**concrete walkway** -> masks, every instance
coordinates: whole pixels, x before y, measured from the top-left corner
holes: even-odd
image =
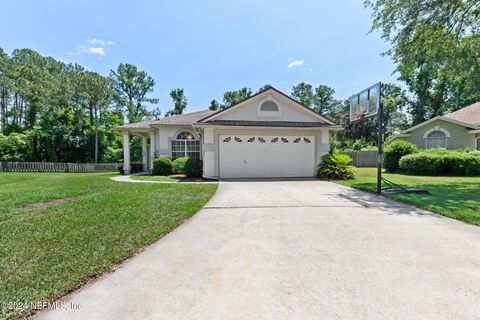
[[[41,319],[297,319],[478,319],[480,312],[480,228],[416,209],[412,207],[369,194],[326,182],[313,181],[252,181],[220,182],[218,192],[201,212],[114,272],[74,294],[66,300],[67,310],[56,310],[39,314]],[[71,310],[71,302],[79,310]]]
[[[116,176],[109,178],[112,180],[119,182],[139,183],[168,184],[180,183],[183,184],[215,184],[219,182],[215,181],[165,181],[143,180],[132,179],[132,175],[118,175],[120,176]]]

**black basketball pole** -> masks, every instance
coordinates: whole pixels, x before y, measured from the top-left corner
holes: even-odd
[[[380,98],[378,113],[378,144],[377,167],[377,194],[381,194],[382,190],[382,173],[383,151],[383,105],[381,101],[381,87],[380,85],[379,100]]]

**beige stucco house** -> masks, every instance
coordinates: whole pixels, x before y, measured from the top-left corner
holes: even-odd
[[[420,148],[436,148],[457,149],[469,147],[475,149],[480,150],[480,102],[471,105],[454,112],[442,116],[438,116],[408,129],[399,134],[393,136],[391,139],[402,139],[414,143]]]
[[[157,157],[168,157],[174,159],[185,156],[203,160],[203,176],[209,178],[289,177],[308,177],[313,176],[322,156],[330,151],[329,138],[330,132],[341,130],[341,127],[324,118],[278,90],[271,88],[251,97],[246,100],[228,108],[218,111],[207,110],[178,115],[152,121],[128,124],[117,128],[124,134],[124,172],[130,173],[130,135],[143,137],[143,162],[145,171],[153,169],[153,159]]]

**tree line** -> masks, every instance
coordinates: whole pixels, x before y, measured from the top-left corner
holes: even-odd
[[[145,72],[130,64],[121,64],[106,77],[92,71],[87,70],[79,64],[67,63],[49,57],[45,57],[30,49],[15,49],[10,56],[0,47],[0,161],[48,161],[71,162],[117,162],[123,158],[121,136],[114,128],[125,123],[135,122],[157,118],[161,115],[159,110],[149,107],[158,103],[158,99],[149,96],[153,90],[155,83],[154,79]],[[182,112],[186,105],[186,99],[182,108],[179,112],[177,106],[182,104],[183,89],[173,89],[171,94],[176,110],[169,113]],[[138,150],[140,146],[139,138],[133,138],[133,149]],[[136,161],[140,158],[136,151]]]

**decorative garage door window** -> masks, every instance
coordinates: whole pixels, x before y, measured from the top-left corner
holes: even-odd
[[[292,143],[290,142],[297,143],[311,143],[310,139],[306,137],[296,137],[291,140],[285,137],[276,137],[270,138],[272,137],[265,137],[260,136],[256,137],[250,137],[245,141],[248,143],[256,142],[257,141],[261,143],[265,143],[268,141],[271,143],[276,143],[280,141],[283,143]],[[230,137],[226,137],[221,141],[224,143],[228,143],[232,142],[233,143],[237,142],[238,143],[244,142],[241,138],[234,136],[233,137],[229,136]]]
[[[187,131],[181,131],[177,136],[175,140],[172,140],[172,160],[176,159],[180,157],[188,157],[196,159],[200,159],[200,141],[196,139],[196,137],[191,133]]]

